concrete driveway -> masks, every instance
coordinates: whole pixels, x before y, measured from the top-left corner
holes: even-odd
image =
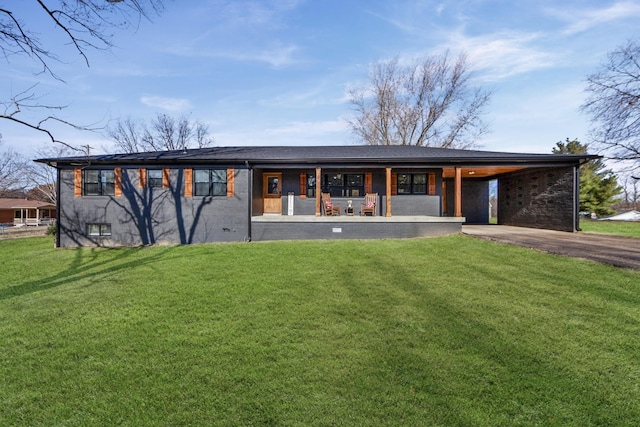
[[[463,225],[462,233],[493,241],[517,245],[540,250],[545,252],[592,260],[620,267],[640,269],[640,239],[580,232],[576,233],[496,225]]]

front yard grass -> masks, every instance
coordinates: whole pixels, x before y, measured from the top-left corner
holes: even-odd
[[[53,250],[50,237],[0,241],[0,425],[283,425],[287,426],[330,425],[528,426],[533,425],[634,426],[640,418],[640,273],[458,235],[438,238],[407,240],[288,242],[110,249]]]
[[[634,221],[616,221],[600,220],[580,219],[580,228],[585,232],[592,233],[609,234],[640,238],[640,222]]]

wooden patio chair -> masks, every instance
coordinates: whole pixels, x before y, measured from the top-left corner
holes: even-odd
[[[360,216],[376,216],[377,205],[378,197],[378,193],[368,193],[365,195],[365,199],[364,203],[361,203]]]
[[[323,207],[325,216],[340,216],[341,209],[339,204],[332,202],[331,197],[329,193],[321,193]]]

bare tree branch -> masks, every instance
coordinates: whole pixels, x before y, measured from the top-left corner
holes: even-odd
[[[187,148],[203,148],[213,145],[214,139],[208,136],[208,127],[199,121],[193,122],[184,116],[177,119],[168,115],[160,113],[152,121],[150,125],[140,122],[136,122],[129,118],[118,120],[108,128],[107,134],[120,152],[131,153],[143,151],[183,150]]]
[[[588,96],[580,110],[591,117],[592,128],[591,137],[595,143],[609,158],[617,160],[633,160],[639,168],[640,166],[640,39],[629,41],[624,45],[609,53],[606,61],[598,71],[588,76],[586,91]]]
[[[0,151],[0,197],[5,197],[15,191],[23,191],[28,185],[28,181],[24,172],[29,169],[30,163],[14,150],[10,148],[6,150]],[[2,144],[1,135],[0,137],[0,148]]]
[[[157,14],[163,12],[163,0],[133,0],[121,1],[99,0],[20,0],[34,2],[37,10],[41,11],[60,33],[83,59],[86,66],[89,66],[89,50],[107,50],[112,47],[111,39],[112,30],[127,28],[138,25],[141,19],[149,19],[152,13]],[[61,61],[57,53],[61,50],[60,45],[48,46],[48,40],[40,38],[29,23],[33,19],[34,15],[20,16],[5,5],[0,10],[0,53],[9,63],[14,56],[25,56],[30,58],[42,67],[42,72],[60,81],[65,81],[53,71],[50,63]],[[35,98],[32,86],[15,97],[1,103],[5,109],[4,114],[0,114],[0,119],[6,119],[46,134],[52,142],[64,143],[55,137],[50,128],[45,125],[53,121],[67,125],[79,130],[93,130],[86,126],[76,124],[55,115],[47,114],[41,119],[34,121],[21,116],[26,110],[63,110],[65,106],[56,106],[32,103]]]
[[[409,145],[466,148],[473,146],[479,138],[489,130],[480,117],[492,94],[481,89],[470,90],[470,69],[466,57],[463,53],[453,62],[446,53],[440,56],[429,57],[408,66],[401,66],[397,58],[391,60],[374,63],[371,68],[368,86],[348,90],[355,113],[348,121],[350,128],[358,138],[371,145]]]

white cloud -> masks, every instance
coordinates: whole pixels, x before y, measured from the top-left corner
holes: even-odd
[[[539,40],[541,35],[532,33],[503,32],[474,37],[467,37],[457,31],[449,37],[447,45],[454,50],[463,51],[468,55],[469,61],[475,69],[483,72],[483,79],[492,81],[502,79],[507,77],[553,66],[557,59],[554,54],[535,47],[535,43]]]
[[[640,17],[640,4],[632,1],[622,1],[614,4],[609,7],[600,9],[580,10],[569,10],[549,9],[550,14],[566,21],[570,24],[562,33],[569,35],[584,32],[594,27],[607,23],[621,19]]]
[[[179,112],[188,109],[192,108],[191,103],[186,99],[176,98],[172,98],[156,96],[143,96],[140,100],[142,104],[154,108],[159,108],[167,111],[174,112]]]

